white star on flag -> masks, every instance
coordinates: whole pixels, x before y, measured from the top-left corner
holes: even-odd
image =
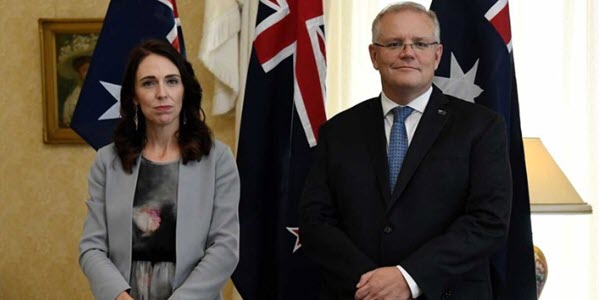
[[[111,107],[102,115],[100,116],[98,120],[105,120],[116,119],[120,118],[120,95],[121,87],[122,86],[102,81],[100,81],[101,85],[115,98],[117,102]]]
[[[300,247],[301,249],[301,245],[299,237],[299,228],[297,227],[286,227],[287,230],[296,237],[295,246],[294,244],[293,253],[295,253]]]
[[[465,74],[458,62],[453,53],[451,53],[450,78],[435,76],[433,80],[436,86],[440,88],[444,94],[456,97],[469,102],[474,103],[474,99],[481,94],[482,90],[479,86],[474,83],[476,76],[479,59],[477,60],[471,69]]]

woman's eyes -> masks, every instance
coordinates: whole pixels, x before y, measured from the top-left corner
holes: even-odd
[[[165,80],[168,85],[177,85],[180,83],[180,79],[176,78],[169,78]],[[146,87],[150,87],[158,83],[154,80],[148,80],[146,81],[142,81],[141,86]]]
[[[143,81],[141,85],[145,87],[151,86],[155,84],[155,82],[153,81],[149,80],[147,81]]]
[[[168,79],[167,82],[168,84],[173,85],[179,84],[180,80],[179,82],[179,79],[175,78],[170,78],[172,79]]]

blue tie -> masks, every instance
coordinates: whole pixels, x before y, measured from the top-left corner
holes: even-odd
[[[413,109],[407,106],[403,107],[397,107],[393,109],[394,117],[394,121],[391,129],[388,153],[389,175],[390,190],[393,192],[405,155],[409,146],[406,128],[404,123],[407,117],[412,113]]]

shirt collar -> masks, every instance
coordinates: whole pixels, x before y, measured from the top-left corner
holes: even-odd
[[[424,111],[427,105],[433,90],[431,86],[427,91],[410,102],[407,106],[412,108],[422,114]],[[390,99],[382,92],[381,95],[381,100],[383,111],[383,115],[385,116],[393,109],[401,105],[394,102]]]

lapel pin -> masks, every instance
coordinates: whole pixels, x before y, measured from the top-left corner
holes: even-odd
[[[444,110],[440,109],[436,112],[440,115],[444,116],[448,113]]]

